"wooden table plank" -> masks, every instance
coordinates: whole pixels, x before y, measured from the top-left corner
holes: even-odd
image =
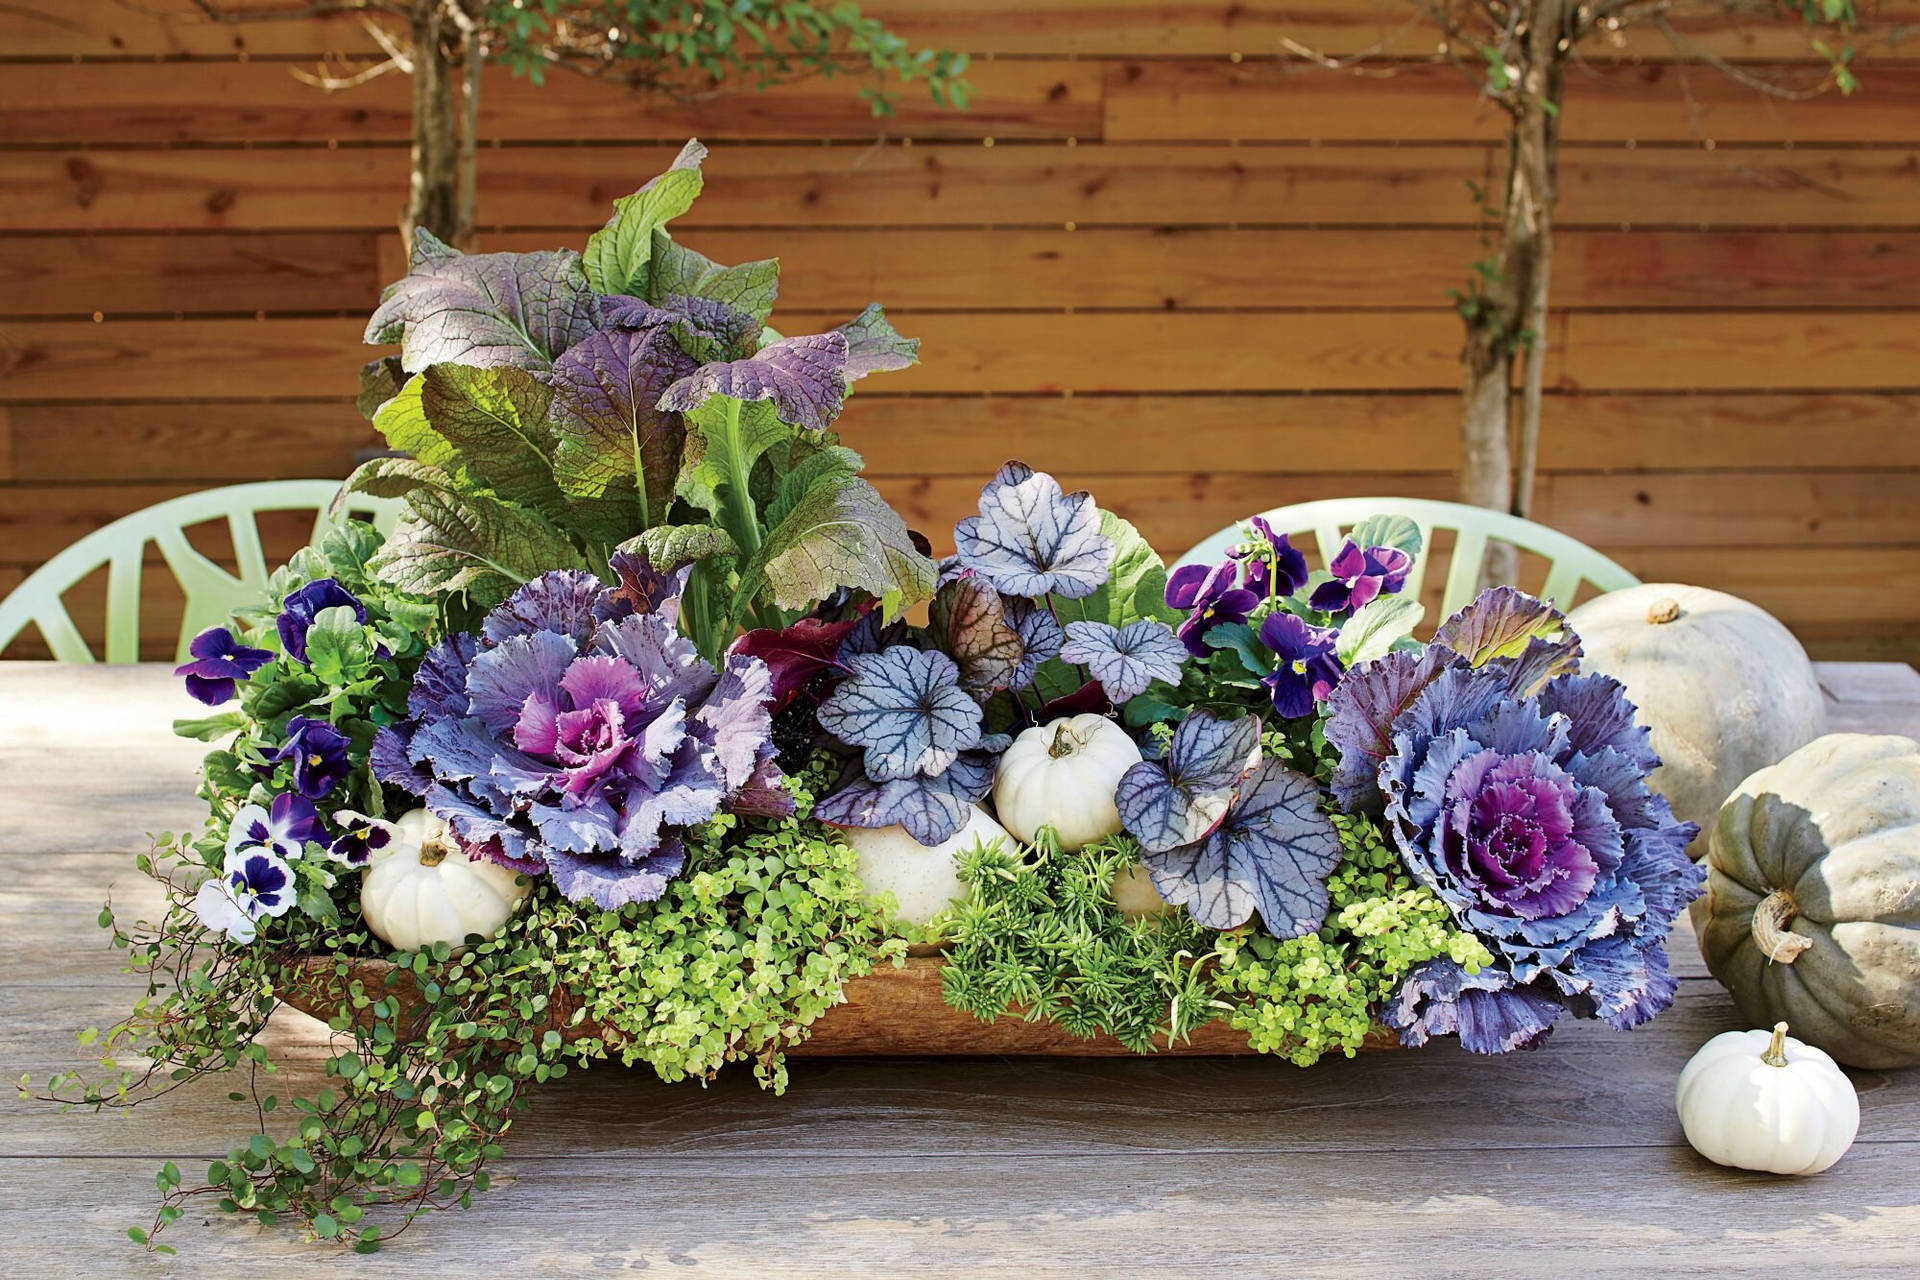
[[[218,1155],[250,1127],[220,1079],[202,1082],[128,1117],[63,1114],[48,1105],[0,1100],[0,1241],[10,1274],[222,1275],[266,1260],[358,1275],[552,1273],[673,1264],[715,1274],[1182,1274],[1199,1273],[1577,1275],[1654,1270],[1689,1276],[1820,1258],[1823,1274],[1876,1272],[1911,1260],[1920,1218],[1920,1081],[1913,1072],[1853,1072],[1862,1096],[1862,1140],[1843,1163],[1817,1180],[1775,1180],[1712,1168],[1683,1146],[1671,1106],[1673,1076],[1700,1042],[1740,1021],[1681,928],[1671,949],[1682,992],[1668,1014],[1633,1034],[1567,1019],[1541,1051],[1476,1059],[1450,1044],[1299,1069],[1268,1059],[795,1061],[788,1096],[774,1099],[737,1072],[702,1091],[608,1065],[548,1086],[514,1128],[500,1186],[468,1216],[425,1222],[371,1260],[306,1247],[293,1234],[191,1213],[172,1233],[184,1256],[159,1260],[133,1251],[121,1234],[152,1211],[154,1167]],[[0,1059],[37,1077],[84,1062],[72,1031],[118,1017],[138,987],[90,924],[108,885],[130,909],[156,901],[128,864],[147,830],[196,820],[191,781],[203,745],[171,738],[167,722],[193,710],[163,666],[84,668],[0,663]],[[1835,729],[1920,731],[1920,674],[1897,664],[1817,664]],[[284,1087],[317,1086],[328,1044],[321,1024],[284,1009],[266,1033]]]

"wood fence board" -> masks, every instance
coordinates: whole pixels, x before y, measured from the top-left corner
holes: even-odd
[[[680,226],[1043,226],[1049,224],[1471,226],[1477,214],[1466,183],[1490,178],[1491,152],[1483,147],[1081,146],[1036,144],[1003,146],[763,147],[709,164],[706,195]],[[0,152],[0,230],[389,228],[394,225],[405,184],[405,152],[388,146],[321,149]],[[1571,150],[1561,163],[1562,226],[1879,227],[1910,225],[1920,190],[1920,152],[1806,147],[1791,151]],[[580,228],[604,222],[610,202],[670,162],[672,150],[659,147],[507,148],[484,156],[479,184],[484,226]]]

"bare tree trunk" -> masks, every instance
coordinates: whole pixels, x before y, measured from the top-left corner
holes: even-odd
[[[1550,281],[1554,250],[1552,228],[1557,192],[1557,170],[1560,112],[1564,97],[1563,38],[1572,43],[1565,3],[1549,2],[1539,4],[1535,24],[1528,34],[1530,69],[1527,90],[1536,107],[1523,122],[1521,156],[1532,171],[1530,179],[1535,201],[1535,252],[1525,326],[1530,336],[1523,378],[1519,451],[1513,513],[1525,518],[1531,515],[1537,463],[1548,334]]]
[[[449,37],[453,35],[439,0],[417,0],[410,16],[413,68],[413,128],[409,201],[400,224],[403,235],[411,245],[415,228],[422,228],[450,244],[460,239],[459,180],[460,157],[457,65],[448,56]]]

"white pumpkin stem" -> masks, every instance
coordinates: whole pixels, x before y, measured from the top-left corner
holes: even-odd
[[[1751,926],[1752,937],[1760,950],[1771,961],[1791,965],[1798,956],[1813,944],[1810,938],[1792,931],[1787,927],[1797,913],[1797,909],[1790,896],[1783,890],[1775,889],[1754,910]]]
[[[1785,1041],[1789,1025],[1783,1021],[1775,1024],[1772,1030],[1771,1040],[1768,1049],[1762,1056],[1762,1061],[1771,1066],[1784,1067],[1788,1064],[1784,1051]]]
[[[1678,602],[1670,597],[1663,597],[1650,607],[1647,614],[1648,623],[1654,625],[1663,625],[1679,619],[1682,611]]]
[[[427,867],[434,867],[444,861],[450,851],[446,844],[438,840],[430,840],[422,844],[418,858],[420,865]]]
[[[1048,749],[1049,758],[1058,759],[1074,754],[1079,744],[1077,739],[1069,730],[1068,722],[1063,720],[1059,725]]]

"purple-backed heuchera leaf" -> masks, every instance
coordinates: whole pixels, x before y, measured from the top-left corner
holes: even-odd
[[[1123,703],[1141,693],[1155,680],[1178,685],[1187,651],[1168,626],[1154,619],[1141,619],[1118,628],[1102,622],[1078,621],[1067,623],[1061,657],[1066,662],[1085,665],[1113,703]]]
[[[1600,677],[1559,676],[1533,698],[1517,695],[1510,659],[1496,658],[1477,668],[1456,656],[1392,722],[1392,748],[1377,771],[1388,825],[1406,866],[1494,956],[1496,975],[1450,991],[1445,983],[1426,985],[1406,998],[1425,1026],[1440,1028],[1523,1007],[1508,1000],[1493,1010],[1481,993],[1523,989],[1557,1000],[1577,1016],[1600,1018],[1621,1029],[1639,1024],[1670,1003],[1675,988],[1661,946],[1678,912],[1698,893],[1703,874],[1685,855],[1694,824],[1676,822],[1666,801],[1648,788],[1645,775],[1657,762],[1632,724],[1633,712],[1618,684]],[[1474,1034],[1483,1045],[1511,1038]],[[1454,1013],[1443,1006],[1467,1003],[1476,1008]]]
[[[843,642],[851,632],[862,624],[865,614],[836,622],[828,622],[804,617],[782,630],[756,629],[739,636],[728,649],[729,654],[748,654],[763,660],[770,670],[771,680],[769,695],[772,707],[777,710],[789,705],[812,678],[835,665]]]
[[[1579,640],[1566,629],[1564,616],[1549,604],[1511,587],[1501,586],[1488,589],[1440,625],[1432,641],[1450,650],[1475,668],[1499,659],[1520,659],[1535,639],[1546,643],[1557,656],[1558,670],[1539,671],[1541,678],[1576,669],[1580,652]]]
[[[1023,664],[1025,649],[1018,632],[1008,623],[1002,597],[984,577],[969,570],[938,590],[930,606],[929,629],[941,649],[954,659],[959,669],[961,687],[982,702],[998,690],[1010,687]]]
[[[1032,598],[1054,594],[1066,599],[1080,599],[1095,593],[1109,578],[1116,552],[1113,541],[1101,533],[1100,512],[1085,490],[1066,495],[1053,477],[1018,462],[1006,462],[980,494],[978,515],[964,518],[954,528],[960,562],[984,575],[1003,594]]]
[[[668,387],[658,407],[678,412],[690,412],[715,394],[743,401],[770,400],[781,422],[822,432],[838,417],[846,393],[847,339],[838,332],[785,339],[767,345],[750,358],[707,364]]]
[[[877,782],[936,775],[949,767],[961,752],[978,746],[982,734],[980,705],[959,686],[959,668],[944,654],[897,645],[876,654],[853,655],[846,660],[851,673],[820,706],[816,715],[820,726],[849,745],[865,747],[865,772]]]
[[[1196,922],[1208,928],[1227,929],[1246,923],[1256,911],[1267,931],[1277,938],[1301,937],[1320,928],[1329,904],[1328,878],[1343,855],[1339,834],[1321,807],[1321,790],[1312,779],[1288,770],[1277,760],[1266,761],[1244,780],[1219,826],[1191,844],[1143,852],[1142,859],[1158,893],[1169,903],[1186,906]]]
[[[250,678],[253,673],[274,659],[269,650],[243,645],[226,625],[210,628],[196,635],[189,645],[190,661],[175,668],[174,675],[184,677],[188,694],[205,705],[219,705],[235,697],[238,681]]]
[[[1276,654],[1279,666],[1261,682],[1269,688],[1275,710],[1283,718],[1299,718],[1313,713],[1316,703],[1326,700],[1342,677],[1342,666],[1336,654],[1339,634],[1335,629],[1312,626],[1292,613],[1275,612],[1262,621],[1259,640]]]
[[[410,718],[378,733],[372,755],[376,776],[421,796],[470,852],[531,873],[548,872],[563,893],[610,909],[657,896],[685,863],[680,833],[747,792],[755,812],[768,812],[779,775],[769,762],[768,669],[755,658],[736,654],[718,674],[670,624],[664,607],[642,614],[614,590],[589,591],[590,575],[559,572],[533,580],[489,616],[480,638],[450,636],[424,658],[409,704]]]
[[[1177,567],[1168,577],[1164,601],[1171,608],[1188,612],[1188,617],[1177,626],[1176,634],[1192,656],[1204,658],[1210,652],[1204,637],[1217,626],[1245,623],[1261,598],[1251,590],[1236,586],[1236,563],[1228,559],[1213,566],[1185,565]]]
[[[625,529],[641,529],[664,521],[680,469],[685,428],[678,416],[659,407],[663,392],[698,367],[667,330],[605,330],[586,337],[553,363],[551,425],[555,438],[553,470],[562,492],[578,498],[611,498],[633,504]]]
[[[906,338],[896,332],[879,304],[871,303],[853,320],[834,328],[849,342],[845,376],[849,383],[876,372],[895,371],[907,368],[918,362],[919,340]]]
[[[1020,597],[1003,598],[1006,619],[1019,637],[1023,650],[1021,660],[1010,678],[1009,687],[1022,690],[1031,685],[1041,664],[1059,655],[1065,639],[1061,624],[1052,611],[1040,602]]]
[[[1397,547],[1375,546],[1364,548],[1349,537],[1329,562],[1328,568],[1333,577],[1316,588],[1308,602],[1313,609],[1332,614],[1348,614],[1359,610],[1381,595],[1395,593],[1402,589],[1412,569],[1412,556]]]
[[[990,790],[994,771],[990,754],[968,751],[937,776],[878,781],[859,774],[816,806],[813,817],[830,825],[867,828],[899,825],[921,845],[935,846],[951,838],[967,824],[976,803]]]
[[[1422,1047],[1435,1035],[1457,1034],[1462,1047],[1474,1053],[1492,1054],[1539,1047],[1565,1007],[1552,995],[1514,986],[1510,975],[1496,969],[1483,969],[1472,975],[1452,960],[1444,957],[1423,963],[1407,977],[1395,995],[1381,1009],[1382,1022],[1401,1033],[1401,1042],[1408,1047]]]
[[[1143,761],[1128,768],[1118,784],[1114,800],[1123,824],[1147,851],[1162,851],[1196,843],[1219,825],[1234,789],[1252,765],[1259,746],[1260,722],[1255,716],[1224,720],[1205,710],[1194,710],[1176,728],[1165,761]]]
[[[401,343],[403,368],[412,373],[441,362],[480,367],[509,366],[542,371],[570,347],[594,331],[599,318],[596,295],[589,286],[580,255],[570,250],[466,255],[446,245],[424,229],[418,229],[409,274],[386,290],[367,327],[364,341],[377,344]]]

